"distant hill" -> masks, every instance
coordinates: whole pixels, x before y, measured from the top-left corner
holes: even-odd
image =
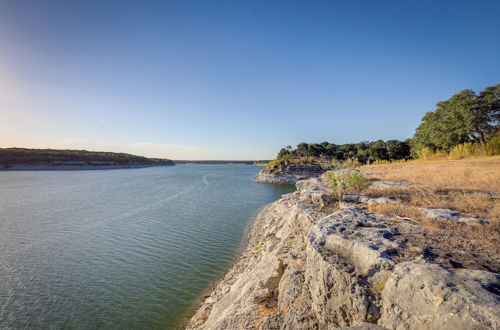
[[[175,165],[172,161],[168,159],[149,158],[125,153],[103,152],[80,150],[35,149],[19,148],[0,148],[0,169],[55,169],[59,168],[70,169],[97,168],[119,168],[134,167]]]

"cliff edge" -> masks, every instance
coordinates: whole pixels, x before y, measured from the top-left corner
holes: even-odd
[[[255,182],[273,184],[293,184],[301,180],[317,177],[326,171],[319,164],[309,165],[293,165],[289,165],[282,169],[278,169],[266,167],[259,172],[254,179]]]
[[[418,221],[406,218],[395,221],[367,211],[367,204],[391,203],[390,199],[359,196],[346,196],[341,203],[335,203],[323,176],[297,182],[297,191],[287,195],[263,208],[254,219],[249,233],[247,246],[233,266],[205,299],[187,325],[186,329],[323,329],[340,328],[363,329],[490,329],[500,327],[498,255],[447,243],[445,239],[437,241],[429,240],[433,233]],[[442,221],[455,221],[457,225],[466,226],[452,217],[443,217]],[[484,222],[467,217],[480,229]],[[454,234],[454,238],[460,242],[460,238]]]

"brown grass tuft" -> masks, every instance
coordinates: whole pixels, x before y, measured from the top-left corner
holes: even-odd
[[[368,210],[373,213],[385,215],[392,217],[405,217],[417,220],[427,220],[425,214],[418,208],[410,205],[406,205],[400,202],[383,204],[373,205],[369,205]]]
[[[423,226],[429,230],[428,235],[430,238],[434,237],[436,241],[445,240],[447,245],[459,247],[466,250],[482,253],[486,253],[494,256],[500,254],[500,224],[497,222],[487,225],[473,224],[458,224],[445,220],[433,220],[423,222]]]

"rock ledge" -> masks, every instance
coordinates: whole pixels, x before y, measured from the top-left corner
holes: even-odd
[[[500,328],[499,283],[498,269],[475,267],[452,267],[438,260],[447,256],[429,252],[428,246],[419,244],[411,235],[423,235],[425,231],[417,222],[408,221],[392,222],[367,212],[363,204],[371,201],[362,197],[347,199],[338,210],[332,210],[333,201],[326,185],[321,177],[299,181],[296,192],[285,195],[279,200],[264,207],[256,216],[249,232],[248,246],[225,276],[213,289],[187,325],[187,329],[328,329],[334,328],[361,329],[492,329]]]

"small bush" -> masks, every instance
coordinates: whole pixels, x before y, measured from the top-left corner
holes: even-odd
[[[350,171],[338,172],[331,172],[326,175],[333,189],[335,195],[340,198],[341,195],[345,193],[359,193],[364,190],[371,186],[371,181],[365,178],[362,173],[358,170],[348,170]]]
[[[314,158],[310,157],[302,157],[298,159],[297,163],[300,165],[308,165],[314,163]]]
[[[266,168],[268,170],[275,173],[279,173],[282,172],[285,167],[285,166],[289,165],[291,161],[290,159],[290,155],[285,155],[269,162]]]
[[[361,164],[358,159],[354,158],[350,158],[346,160],[340,166],[344,169],[353,169],[358,168],[362,165]]]
[[[334,158],[330,160],[326,160],[320,163],[322,169],[327,170],[337,170],[341,168],[341,163],[336,159]]]

